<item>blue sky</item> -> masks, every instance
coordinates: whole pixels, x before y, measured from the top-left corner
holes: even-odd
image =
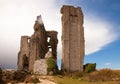
[[[1,38],[0,45],[0,67],[7,68],[16,68],[17,60],[17,55],[19,51],[20,45],[20,38],[22,35],[26,35],[31,36],[33,33],[33,26],[37,15],[41,14],[43,19],[46,30],[54,30],[58,31],[58,37],[59,41],[58,48],[58,64],[60,64],[61,54],[62,50],[61,49],[61,19],[60,8],[64,5],[72,5],[76,7],[81,7],[83,11],[84,17],[85,40],[86,44],[85,49],[85,62],[83,63],[97,63],[97,69],[105,68],[120,69],[119,61],[120,57],[120,6],[120,0],[42,0],[44,1],[36,0],[0,0],[0,40]]]
[[[119,66],[120,62],[119,60],[120,58],[120,1],[118,0],[81,0],[81,2],[78,0],[77,0],[78,2],[77,4],[75,1],[75,0],[70,4],[74,4],[79,6],[80,4],[82,8],[85,16],[86,18],[88,14],[87,14],[88,12],[92,13],[109,22],[115,27],[113,27],[114,29],[112,30],[116,31],[113,33],[119,33],[118,36],[118,38],[114,41],[105,46],[99,51],[92,54],[86,55],[85,58],[85,63],[89,63],[87,62],[93,63],[97,63],[97,67],[98,69],[103,68],[109,68],[116,69],[120,69],[120,64]]]

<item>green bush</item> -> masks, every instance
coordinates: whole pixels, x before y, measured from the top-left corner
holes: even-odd
[[[55,63],[54,59],[50,57],[50,58],[47,59],[47,66],[48,64],[47,70],[48,72],[53,71],[55,70],[53,69],[56,69]]]
[[[96,63],[87,63],[84,67],[84,71],[88,73],[89,73],[96,70]]]

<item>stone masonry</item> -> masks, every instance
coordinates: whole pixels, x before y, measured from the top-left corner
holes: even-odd
[[[57,53],[56,49],[57,51],[57,46],[58,42],[57,35],[58,33],[55,31],[47,31],[47,37],[51,39],[48,39],[48,48],[52,50],[53,56],[54,59],[57,60]]]
[[[84,35],[83,20],[83,14],[81,8],[79,7],[76,8],[72,6],[68,6],[64,5],[61,9],[62,16],[61,20],[62,18],[62,70],[66,71],[67,72],[83,71],[83,67],[84,53]]]
[[[41,16],[37,16],[34,26],[34,33],[31,37],[27,36],[22,36],[21,39],[20,50],[18,54],[18,70],[25,70],[34,71],[36,73],[37,73],[36,71],[40,70],[38,73],[40,73],[44,75],[45,73],[46,75],[46,64],[43,63],[46,63],[45,58],[45,54],[50,51],[52,54],[52,58],[55,60],[57,60],[57,42],[58,44],[57,33],[58,35],[57,31],[46,31],[42,20]],[[40,71],[44,71],[43,70],[45,71],[43,73],[41,72]],[[34,68],[35,66],[35,70]],[[57,64],[56,65],[57,67]]]
[[[33,72],[36,74],[47,75],[47,60],[45,59],[39,59],[41,60],[36,60],[34,64],[34,68]]]
[[[34,33],[31,37],[30,42],[30,48],[29,63],[29,70],[33,71],[31,70],[33,70],[33,65],[36,60],[40,59],[44,59],[45,55],[46,54],[48,50],[47,43],[47,38],[46,31],[44,25],[42,21],[38,22],[40,21],[38,20],[42,18],[39,16],[37,16],[37,20],[35,22],[34,29]]]
[[[21,45],[20,43],[21,47],[20,45],[20,50],[18,54],[18,60],[19,58],[18,63],[18,70],[27,69],[28,69],[28,63],[29,65],[28,61],[29,55],[29,50],[30,48],[28,40],[31,38],[28,36],[22,36],[21,39]]]
[[[44,74],[44,76],[47,72],[46,71],[47,69],[46,64],[46,60],[47,58],[52,56],[52,58],[56,63],[56,69],[57,67],[57,47],[58,41],[57,36],[58,32],[56,31],[46,31],[42,20],[41,16],[37,16],[34,26],[34,32],[32,36],[22,36],[21,39],[20,50],[18,54],[18,70],[27,70],[32,71],[36,73]],[[79,7],[76,8],[72,6],[63,5],[62,9],[61,7],[62,19],[61,17],[62,23],[62,70],[68,72],[74,72],[79,71],[77,72],[83,71],[84,55],[85,50],[84,37],[83,19],[83,14],[81,8]]]

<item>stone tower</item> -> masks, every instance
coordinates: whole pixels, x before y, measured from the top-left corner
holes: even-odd
[[[72,6],[68,6],[64,5],[61,9],[62,16],[61,20],[62,18],[62,70],[66,71],[67,72],[83,71],[84,55],[84,51],[85,47],[84,42],[84,35],[83,20],[83,14],[81,8],[79,7],[76,8]]]

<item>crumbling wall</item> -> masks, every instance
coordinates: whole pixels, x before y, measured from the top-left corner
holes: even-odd
[[[47,54],[48,56],[47,52],[49,52],[49,48],[51,48],[52,52],[51,50],[52,55],[51,55],[54,60],[55,60],[56,64],[56,68],[57,66],[57,62],[56,62],[57,58],[57,45],[58,41],[57,36],[57,32],[55,31],[46,31],[43,23],[42,20],[41,16],[37,16],[37,18],[34,25],[34,34],[30,37],[26,36],[22,36],[21,39],[20,52],[18,54],[18,70],[25,70],[34,71],[36,73],[46,74],[46,71],[45,71],[46,67],[44,66],[46,63],[46,62],[42,60],[45,60],[45,55]],[[41,72],[42,68],[44,68],[44,70],[43,70],[44,72]],[[50,38],[48,42],[47,39],[49,38]],[[39,63],[38,61],[39,59]]]
[[[21,39],[20,50],[18,54],[18,70],[28,69],[28,65],[29,51],[29,41],[30,37],[28,36],[21,36]]]
[[[38,16],[34,26],[34,33],[31,37],[30,42],[30,50],[29,65],[29,70],[33,71],[33,66],[35,61],[40,59],[44,59],[45,55],[46,54],[48,50],[47,43],[47,37],[45,28],[43,23],[38,21],[41,19],[41,16]]]
[[[58,41],[57,36],[58,32],[54,31],[47,31],[47,38],[49,38],[48,41],[48,48],[51,49],[53,56],[53,57],[56,61],[57,57],[57,47]]]

